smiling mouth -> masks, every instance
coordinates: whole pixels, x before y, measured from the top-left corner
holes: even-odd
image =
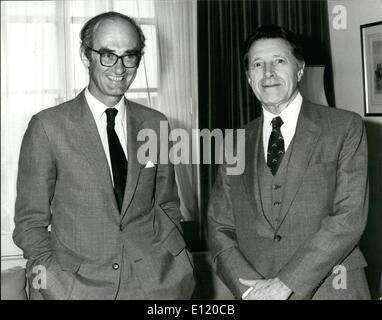
[[[280,84],[263,84],[262,87],[265,88],[271,88],[280,86]]]
[[[109,76],[108,77],[109,79],[113,81],[121,81],[125,78],[123,77]]]

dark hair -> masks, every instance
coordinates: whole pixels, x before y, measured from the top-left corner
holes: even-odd
[[[114,20],[117,19],[121,19],[126,21],[130,23],[135,29],[139,37],[140,41],[140,46],[139,50],[143,53],[143,49],[145,46],[145,37],[141,28],[134,19],[126,15],[117,12],[109,11],[111,12],[106,12],[98,15],[88,20],[82,28],[80,33],[81,45],[85,52],[86,57],[90,60],[91,55],[89,47],[93,48],[93,43],[94,31],[97,25],[101,22],[108,19]]]
[[[291,47],[292,53],[298,61],[304,62],[304,52],[303,47],[299,38],[296,34],[284,28],[277,25],[270,24],[261,26],[255,30],[255,32],[248,37],[244,44],[244,53],[243,58],[245,70],[248,70],[249,64],[248,57],[248,53],[253,43],[258,40],[263,39],[283,39],[288,42]]]

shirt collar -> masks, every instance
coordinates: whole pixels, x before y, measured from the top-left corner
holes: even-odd
[[[86,100],[96,121],[100,120],[108,107],[93,96],[90,92],[88,88],[86,88],[85,93]],[[124,97],[123,95],[121,99],[116,105],[112,107],[115,108],[119,111],[118,112],[117,116],[121,117],[122,122],[124,122],[125,116],[125,110]]]
[[[289,106],[282,111],[279,115],[275,115],[271,113],[268,111],[263,107],[264,122],[264,125],[268,125],[271,126],[271,122],[274,117],[280,116],[282,119],[284,124],[290,124],[297,123],[297,120],[301,109],[302,101],[302,97],[299,91],[296,96],[289,105]]]

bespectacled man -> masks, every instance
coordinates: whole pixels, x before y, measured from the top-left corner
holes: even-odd
[[[31,298],[58,299],[190,299],[194,286],[193,263],[182,236],[180,222],[181,217],[173,164],[160,164],[154,159],[146,164],[138,162],[137,151],[141,143],[136,140],[140,129],[150,128],[159,134],[160,121],[166,121],[166,117],[158,112],[128,100],[123,96],[134,80],[143,53],[145,38],[139,25],[130,17],[114,12],[108,12],[90,19],[83,27],[81,33],[81,60],[89,72],[89,86],[74,99],[58,106],[43,111],[33,116],[24,137],[20,153],[15,220],[14,241],[23,250],[27,263],[27,271],[32,289]],[[32,281],[36,275],[35,270],[39,270],[38,276],[46,276],[45,282]]]

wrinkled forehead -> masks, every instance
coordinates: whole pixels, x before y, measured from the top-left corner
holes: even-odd
[[[262,58],[276,56],[282,56],[290,58],[292,57],[296,59],[294,56],[292,47],[290,43],[284,39],[280,38],[263,38],[255,41],[251,46],[249,52],[249,59],[252,60],[258,58]]]
[[[101,21],[95,26],[93,36],[93,44],[96,48],[96,46],[126,46],[130,49],[137,48],[139,47],[139,36],[135,27],[128,21],[124,20],[120,18],[114,18],[112,19],[106,19]]]

